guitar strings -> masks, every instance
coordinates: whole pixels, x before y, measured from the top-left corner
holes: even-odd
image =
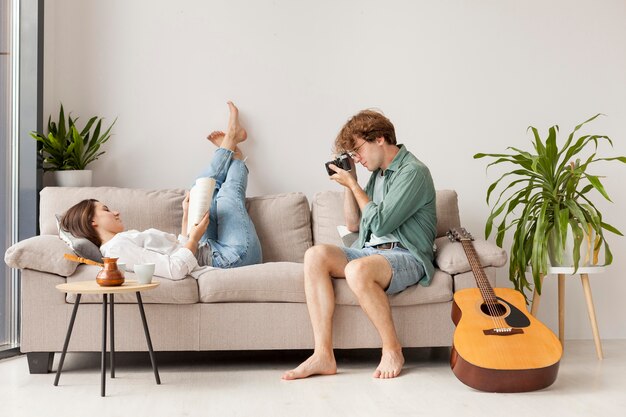
[[[500,316],[498,310],[498,301],[494,291],[485,275],[474,247],[471,240],[462,240],[462,245],[466,252],[472,270],[475,276],[477,284],[491,317],[495,329],[504,329],[509,327],[504,319],[504,315]],[[510,365],[511,359],[507,353],[508,349],[506,344],[512,341],[501,339],[509,336],[500,336],[497,334],[491,336],[487,339],[493,348],[491,352],[497,356],[500,363]],[[520,344],[517,340],[513,340],[515,346]]]
[[[489,312],[495,328],[503,328],[507,327],[503,320],[499,316],[497,309],[497,299],[478,261],[478,258],[471,241],[464,240],[462,243],[466,251],[471,255],[468,259],[470,263],[471,268],[475,275],[478,287]]]

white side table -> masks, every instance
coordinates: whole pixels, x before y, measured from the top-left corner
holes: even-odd
[[[579,274],[580,276],[585,296],[587,307],[595,344],[598,359],[603,360],[603,355],[599,333],[588,275],[593,274],[605,273],[606,267],[602,266],[596,266],[594,267],[580,267],[575,272],[573,267],[548,267],[547,275],[558,275],[558,306],[559,328],[559,336],[562,346],[564,346],[564,322],[565,300],[565,275],[570,275]],[[531,315],[536,316],[538,309],[541,296],[535,290],[533,294],[531,309]],[[543,275],[540,278],[543,287]]]

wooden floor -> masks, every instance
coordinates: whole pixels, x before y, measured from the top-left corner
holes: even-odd
[[[402,376],[394,380],[376,380],[370,377],[378,361],[378,351],[343,351],[338,357],[340,374],[288,382],[280,380],[281,372],[294,366],[304,358],[305,352],[224,352],[218,353],[158,354],[162,386],[155,385],[147,354],[121,354],[117,356],[116,379],[107,379],[107,398],[100,398],[99,354],[68,354],[59,386],[53,387],[54,374],[29,375],[25,356],[0,360],[0,415],[4,417],[38,416],[89,417],[108,416],[150,417],[195,416],[419,416],[480,416],[497,415],[516,416],[623,416],[626,412],[626,340],[603,340],[605,359],[600,362],[596,357],[593,340],[581,341],[568,341],[556,383],[543,391],[519,394],[494,394],[475,391],[457,381],[448,367],[448,349],[417,349],[406,352],[407,363]]]

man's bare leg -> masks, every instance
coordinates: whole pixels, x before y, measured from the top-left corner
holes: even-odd
[[[313,329],[315,343],[314,354],[296,368],[283,374],[282,379],[289,380],[304,378],[313,375],[328,375],[336,373],[336,363],[333,351],[332,336],[332,322],[335,305],[335,299],[332,281],[333,277],[340,278],[344,276],[344,271],[347,261],[345,254],[339,247],[331,245],[317,245],[306,251],[304,263],[306,301]]]
[[[400,374],[404,361],[401,344],[398,339],[391,313],[391,309],[387,295],[384,290],[389,285],[393,272],[389,263],[383,256],[375,255],[352,260],[346,267],[345,272],[347,283],[355,294],[361,306],[380,334],[382,342],[382,354],[381,361],[374,373],[373,377],[382,379],[393,378]]]

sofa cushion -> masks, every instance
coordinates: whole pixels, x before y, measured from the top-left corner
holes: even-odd
[[[275,262],[230,269],[216,269],[207,272],[198,279],[198,283],[201,302],[207,303],[228,302],[279,302],[306,303],[306,298],[304,290],[304,276],[303,263]],[[452,278],[447,274],[437,271],[430,286],[426,287],[415,285],[398,294],[388,297],[392,306],[400,306],[450,301],[452,297]],[[337,304],[344,305],[359,305],[356,298],[344,279],[334,279],[333,283],[335,290]]]
[[[256,229],[261,245],[263,253],[263,262],[303,262],[305,251],[312,246],[310,208],[306,196],[302,193],[288,193],[282,194],[248,198],[246,202],[247,209]]]
[[[436,265],[442,270],[450,274],[456,274],[471,271],[470,265],[461,243],[451,241],[446,237],[440,237],[435,240],[437,247],[435,258]],[[490,242],[480,239],[474,239],[473,244],[482,267],[501,267],[507,262],[507,254],[505,250]]]
[[[345,218],[343,212],[344,193],[337,191],[325,191],[314,194],[311,210],[312,218],[312,232],[314,244],[330,244],[340,246],[344,245],[336,226],[345,225]]]
[[[152,280],[160,282],[159,286],[152,290],[141,292],[142,303],[155,304],[193,304],[199,302],[198,291],[198,286],[196,280],[191,277],[176,281],[154,276]],[[67,278],[67,283],[89,280],[94,280],[101,268],[95,266],[85,265],[80,265],[75,274]],[[135,293],[122,293],[115,295],[115,303],[136,303],[136,297]],[[102,295],[84,294],[81,298],[81,303],[102,303]],[[128,270],[125,274],[125,280],[137,280],[136,275]],[[66,302],[73,303],[75,300],[75,294],[68,293],[66,297]]]
[[[337,230],[337,226],[345,224],[343,212],[343,201],[344,195],[343,191],[323,191],[315,194],[313,199],[312,208],[312,224],[313,240],[314,244],[327,244],[342,245],[342,241]],[[437,236],[444,236],[449,229],[460,226],[460,221],[458,207],[457,193],[453,190],[436,190],[437,232]]]
[[[304,275],[302,263],[288,262],[272,262],[229,269],[213,269],[200,276],[198,280],[199,295],[200,301],[205,303],[218,302],[287,302],[306,303],[304,292]]]
[[[43,235],[29,238],[19,242],[8,248],[5,254],[5,261],[8,266],[12,268],[23,269],[30,269],[65,276],[72,275],[77,268],[78,264],[68,260],[63,257],[64,254],[73,254],[71,249],[57,235]]]
[[[40,193],[40,226],[41,234],[57,234],[55,214],[63,214],[67,209],[84,199],[93,198],[105,203],[108,207],[121,213],[121,218],[126,229],[144,230],[154,228],[170,233],[179,234],[182,216],[182,206],[185,190],[149,190],[108,187],[46,187]]]

